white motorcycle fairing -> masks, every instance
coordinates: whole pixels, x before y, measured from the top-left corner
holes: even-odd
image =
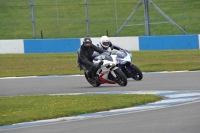
[[[100,67],[93,76],[93,77],[95,80],[95,85],[93,82],[93,84],[88,81],[91,85],[95,87],[100,86],[100,85],[105,83],[112,84],[116,84],[116,83],[120,85],[121,86],[126,86],[127,84],[127,79],[123,72],[117,67],[118,63],[117,59],[117,55],[109,55],[106,53],[104,53],[94,58],[93,63],[98,66],[100,65]],[[87,75],[85,75],[85,76],[87,80]]]

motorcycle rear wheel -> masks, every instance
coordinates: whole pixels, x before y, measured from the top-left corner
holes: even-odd
[[[131,67],[132,74],[132,78],[137,81],[141,80],[143,77],[143,75],[141,71],[138,67],[133,64],[131,64],[130,69]]]
[[[127,79],[125,75],[121,70],[121,69],[118,68],[115,70],[114,71],[117,76],[116,79],[118,80],[116,82],[121,86],[126,86],[127,84]]]
[[[92,82],[88,79],[88,75],[84,72],[85,77],[88,82],[89,83],[94,87],[99,87],[101,84],[100,83],[96,81],[94,77],[93,78],[92,80],[94,81]]]

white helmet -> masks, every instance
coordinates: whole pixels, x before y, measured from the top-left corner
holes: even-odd
[[[110,41],[108,37],[106,36],[102,36],[100,42],[101,46],[105,48],[108,48],[110,44]]]

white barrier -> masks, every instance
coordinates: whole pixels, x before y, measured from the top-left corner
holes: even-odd
[[[199,50],[200,48],[200,33],[198,36],[199,46]]]
[[[109,37],[111,42],[116,45],[117,45],[122,48],[125,49],[132,51],[147,50],[167,50],[188,49],[200,49],[200,34],[198,35],[194,35],[164,36],[151,36],[129,37]],[[42,39],[28,40],[19,39],[13,40],[0,40],[0,54],[11,54],[32,53],[38,53],[38,51],[41,53],[45,53],[49,52],[49,49],[54,52],[54,51],[59,52],[72,52],[77,51],[79,47],[82,43],[84,38],[80,38],[72,39],[74,38],[67,39],[65,40],[57,38],[59,39],[48,39],[40,40]],[[101,37],[91,37],[92,40],[95,45],[99,43]],[[64,45],[66,44],[66,40],[68,40],[70,44],[73,47],[68,48],[68,47]],[[38,44],[38,41],[40,41],[40,44]],[[44,49],[40,49],[41,46]],[[52,45],[54,46],[52,49]],[[62,48],[64,47],[65,49]]]
[[[21,40],[0,40],[0,54],[14,54],[12,53],[16,54],[15,53],[19,54],[20,53],[24,53],[24,45],[23,40],[19,39]]]
[[[132,51],[139,51],[139,38],[137,37],[109,37],[110,41],[114,44],[124,49],[126,49]],[[95,37],[95,38],[91,37],[92,41],[93,44],[96,45],[100,42],[100,38],[102,37],[97,37],[99,38]],[[81,38],[81,43],[82,43],[84,38]]]

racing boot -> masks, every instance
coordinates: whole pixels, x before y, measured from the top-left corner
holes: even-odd
[[[87,73],[88,79],[88,81],[92,84],[96,84],[95,80],[92,76],[92,72],[91,71]]]

